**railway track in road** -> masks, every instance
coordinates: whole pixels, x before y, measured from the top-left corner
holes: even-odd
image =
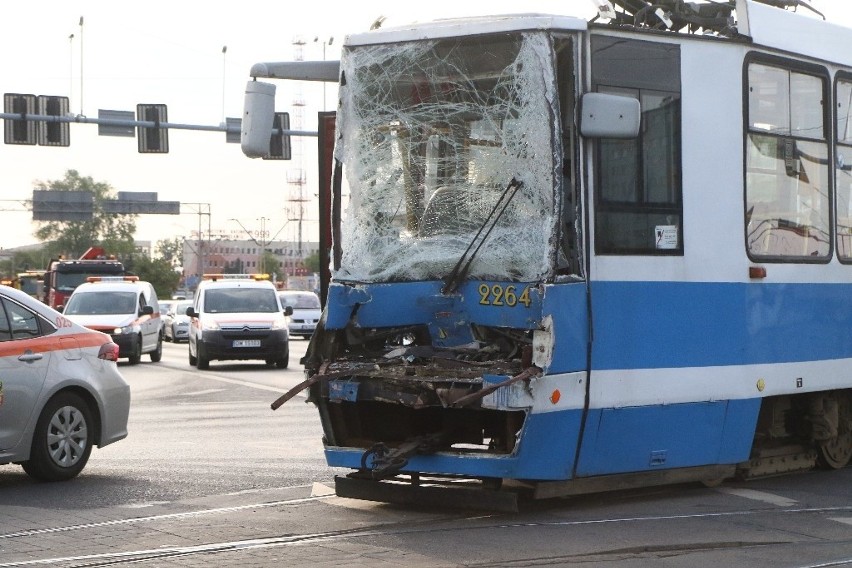
[[[550,565],[593,562],[611,563],[678,558],[691,563],[694,555],[719,554],[758,554],[764,559],[773,555],[785,558],[788,552],[805,548],[848,549],[852,542],[845,530],[842,538],[818,538],[806,531],[778,531],[774,526],[811,526],[826,520],[852,521],[852,506],[806,507],[775,507],[769,498],[754,508],[721,509],[729,501],[720,502],[717,510],[680,514],[594,516],[594,509],[586,506],[581,514],[566,513],[574,518],[553,518],[567,512],[550,504],[521,515],[408,511],[369,506],[337,498],[326,488],[307,497],[62,526],[42,528],[0,534],[0,568],[43,566],[67,568],[92,568],[127,564],[161,566],[180,559],[180,566],[212,566],[255,565],[261,558],[304,558],[309,552],[319,564],[329,550],[339,551],[354,548],[389,550],[408,542],[414,550],[423,542],[444,543],[451,549],[469,543],[536,542],[535,534],[548,533],[552,541],[565,543],[558,551],[529,547],[497,561],[498,553],[442,564],[440,554],[421,565],[508,566]],[[309,522],[301,525],[301,531],[230,539],[226,524],[212,522],[215,517],[226,516],[235,527],[264,511],[277,513],[270,518],[281,521],[284,512],[307,515],[319,512],[301,509],[318,506],[337,506],[334,516],[357,515],[342,527],[313,530]],[[638,538],[650,530],[663,535],[685,525],[695,525],[694,538],[687,541],[672,538],[655,543]],[[829,560],[807,563],[784,563],[775,565],[801,568],[852,565],[852,555],[829,555]],[[739,538],[714,538],[709,526],[737,525],[759,529],[739,532]],[[15,552],[12,543],[37,543],[43,554]],[[590,531],[600,536],[592,545],[577,547],[575,540]],[[126,542],[121,550],[96,550],[111,540]],[[92,548],[67,555],[68,541],[83,547],[92,542]],[[221,536],[198,543],[198,534]],[[188,544],[166,544],[177,535]],[[199,527],[219,526],[217,534]],[[57,545],[54,549],[49,540],[58,534]],[[610,530],[620,538],[608,539]],[[618,546],[605,546],[604,542],[615,542]],[[143,525],[157,530],[140,530]],[[780,498],[775,503],[790,503]],[[812,558],[827,558],[824,553]],[[410,565],[420,565],[416,558]]]

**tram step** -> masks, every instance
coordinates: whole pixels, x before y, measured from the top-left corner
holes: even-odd
[[[421,506],[425,505],[444,508],[481,510],[505,512],[518,512],[518,494],[512,491],[503,491],[484,488],[481,483],[472,484],[456,483],[428,484],[424,479],[418,483],[404,482],[397,479],[377,480],[335,476],[335,488],[337,496],[342,497],[413,506]]]

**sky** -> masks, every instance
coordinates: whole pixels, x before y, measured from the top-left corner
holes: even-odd
[[[537,12],[590,18],[595,12],[593,0],[542,0],[471,2],[444,0],[414,3],[397,0],[365,0],[361,2],[303,2],[244,0],[239,3],[148,0],[139,4],[112,0],[44,0],[40,2],[3,3],[3,31],[0,36],[0,91],[70,97],[71,113],[97,118],[99,109],[135,111],[137,104],[167,104],[169,122],[217,127],[227,117],[240,117],[249,70],[255,62],[272,61],[338,59],[345,35],[366,31],[377,18],[385,17],[384,26],[456,16]],[[27,203],[37,182],[62,179],[69,168],[123,192],[156,192],[161,201],[181,201],[181,215],[144,215],[137,218],[137,239],[152,241],[196,236],[198,230],[245,239],[247,231],[262,239],[317,241],[317,204],[316,137],[294,137],[292,161],[251,160],[243,155],[238,144],[226,143],[224,132],[170,130],[168,154],[138,154],[136,138],[100,137],[94,124],[71,124],[70,147],[0,146],[0,250],[37,242]],[[277,82],[276,110],[290,112],[292,129],[315,131],[317,111],[334,110],[335,86],[312,83]],[[811,4],[836,23],[852,27],[852,8],[848,0],[812,0]],[[304,184],[287,182],[304,178]]]

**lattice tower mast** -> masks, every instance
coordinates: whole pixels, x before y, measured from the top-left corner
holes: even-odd
[[[303,227],[305,203],[308,201],[305,196],[306,174],[304,167],[303,137],[299,136],[291,138],[291,162],[294,166],[287,170],[287,182],[289,187],[288,196],[287,218],[298,220],[298,259],[301,260],[303,256]],[[303,130],[304,120],[304,114],[306,103],[301,86],[297,86],[292,100],[291,129],[296,130]],[[293,38],[294,61],[304,61],[304,55],[305,39],[299,35]]]

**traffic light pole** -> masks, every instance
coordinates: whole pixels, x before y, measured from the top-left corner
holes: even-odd
[[[234,124],[204,125],[149,121],[94,118],[81,115],[63,116],[17,113],[4,113],[0,113],[0,119],[18,121],[32,121],[52,123],[70,123],[93,124],[109,126],[174,129],[179,130],[210,131],[240,134],[240,126]],[[315,137],[319,135],[317,131],[294,130],[278,128],[273,130],[273,134],[283,136],[302,136]]]

